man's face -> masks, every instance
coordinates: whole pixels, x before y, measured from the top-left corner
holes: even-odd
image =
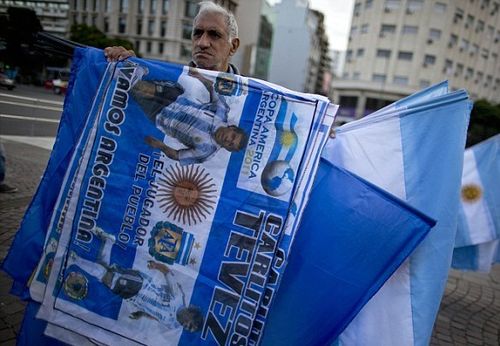
[[[231,152],[236,151],[240,149],[241,143],[243,140],[243,135],[232,127],[222,127],[217,130],[215,134],[215,138],[216,142],[226,149]]]
[[[205,12],[198,17],[194,24],[192,36],[192,57],[197,66],[205,69],[226,72],[228,68],[229,59],[236,51],[239,45],[239,38],[234,38],[230,43],[228,30],[223,15],[216,13]]]

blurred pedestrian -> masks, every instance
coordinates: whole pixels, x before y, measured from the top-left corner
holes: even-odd
[[[5,151],[2,143],[0,143],[0,193],[13,193],[17,191],[18,189],[5,183],[4,182],[5,177],[6,173],[6,162]]]

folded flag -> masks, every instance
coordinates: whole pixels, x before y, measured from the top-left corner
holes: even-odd
[[[456,230],[461,175],[467,125],[472,104],[465,91],[457,91],[423,101],[414,98],[402,108],[395,107],[379,116],[363,118],[341,126],[336,131],[336,138],[328,142],[322,155],[331,162],[352,172],[406,201],[412,206],[436,220],[437,224],[427,237],[403,265],[367,304],[339,337],[339,344],[380,345],[402,344],[407,345],[428,345],[444,289],[451,260]]]
[[[326,345],[335,339],[361,308],[392,274],[427,234],[435,222],[388,193],[358,177],[322,159],[308,204],[303,214],[300,228],[294,243],[287,268],[280,285],[275,301],[270,310],[262,345]]]
[[[500,237],[500,186],[498,182],[500,175],[500,133],[465,150],[461,190],[461,206],[459,210],[459,219],[453,256],[452,267],[457,269],[489,272],[493,263],[498,262],[498,245]]]
[[[20,238],[36,234],[36,246],[45,243],[44,253],[30,281],[30,295],[43,302],[37,316],[51,323],[48,333],[63,340],[76,340],[82,336],[104,343],[216,343],[259,338],[262,331],[252,325],[257,319],[262,329],[266,318],[259,313],[265,298],[271,299],[266,288],[269,277],[278,280],[286,269],[282,261],[274,261],[277,255],[286,262],[315,174],[321,150],[327,138],[336,110],[324,97],[298,93],[252,79],[161,63],[137,60],[105,65],[102,50],[77,50],[78,67],[66,104],[75,105],[73,117],[87,121],[77,141],[64,155],[71,155],[62,178],[58,177],[50,188],[59,190],[51,211],[28,220],[31,225],[23,228]],[[15,258],[18,263],[25,244],[17,241],[3,267],[10,271]],[[92,101],[78,107],[78,96],[82,88],[93,91]],[[32,228],[32,221],[39,217],[49,221],[46,234]],[[79,70],[92,75],[94,83],[84,78],[85,84],[79,81]],[[20,264],[25,272],[34,269],[32,260]],[[16,277],[16,284],[26,284],[24,274]],[[155,106],[145,107],[149,98]],[[66,329],[73,333],[61,335]]]

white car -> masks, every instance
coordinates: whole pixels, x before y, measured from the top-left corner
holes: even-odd
[[[2,73],[0,73],[0,86],[6,87],[9,90],[11,90],[15,88],[15,81],[12,79],[8,78],[8,76]]]

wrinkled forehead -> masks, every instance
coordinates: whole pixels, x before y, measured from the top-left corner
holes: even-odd
[[[221,32],[227,35],[229,34],[227,24],[224,15],[220,13],[216,12],[210,12],[206,11],[198,15],[195,19],[193,25],[193,29],[204,30],[204,31],[211,30],[216,30]]]

